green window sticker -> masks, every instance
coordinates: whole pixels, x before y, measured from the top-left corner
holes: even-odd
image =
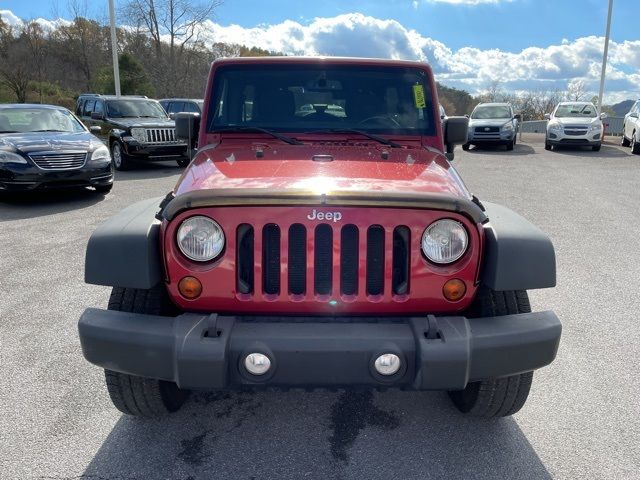
[[[423,85],[419,84],[413,86],[413,91],[415,106],[419,109],[426,108],[426,103],[424,90]]]

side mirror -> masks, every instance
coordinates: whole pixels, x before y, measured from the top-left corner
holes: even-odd
[[[176,114],[174,113],[169,113],[169,115],[168,115],[171,120],[175,120],[176,116]]]
[[[90,130],[91,133],[100,133],[102,130],[103,129],[99,126],[90,126],[89,130]]]
[[[187,142],[191,147],[194,146],[198,136],[200,124],[200,114],[194,113],[183,112],[175,114],[175,126],[176,138]]]
[[[465,114],[464,117],[466,118],[470,118],[469,114]]]
[[[549,120],[550,118],[550,114],[546,113],[548,114],[544,114],[544,118],[545,120]]]
[[[96,120],[104,120],[105,117],[103,112],[92,112],[91,117],[91,119]]]
[[[522,115],[520,114],[515,114],[514,117],[517,121],[522,121]]]
[[[455,116],[453,117],[448,117],[445,122],[444,127],[444,141],[446,149],[446,157],[451,162],[454,158],[454,148],[456,144],[463,144],[467,142],[468,138],[468,127],[469,119],[466,117]]]
[[[639,114],[635,112],[628,115],[630,116],[628,117],[633,118],[639,118]]]
[[[607,118],[609,116],[604,112],[603,111],[600,115],[600,118],[603,119]]]

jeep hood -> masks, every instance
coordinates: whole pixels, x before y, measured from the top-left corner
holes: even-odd
[[[200,190],[230,189],[239,188],[266,192],[292,190],[309,191],[320,194],[329,194],[333,191],[386,192],[412,194],[441,194],[469,199],[470,194],[455,170],[440,152],[421,148],[390,148],[383,145],[377,145],[353,147],[345,146],[283,145],[254,145],[250,149],[245,144],[236,146],[230,145],[206,148],[200,151],[179,180],[174,190],[175,196]]]

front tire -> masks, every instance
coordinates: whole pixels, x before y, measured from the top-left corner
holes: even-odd
[[[631,140],[627,139],[624,133],[625,129],[624,125],[623,127],[621,141],[621,146],[624,147],[629,147],[631,142],[629,141]]]
[[[509,151],[513,151],[516,143],[515,137],[511,142],[506,145],[506,150]]]
[[[128,170],[130,166],[130,162],[129,158],[125,153],[121,143],[118,141],[114,141],[111,148],[111,154],[114,167],[116,170],[123,171]]]
[[[119,410],[127,415],[155,418],[177,411],[188,397],[189,391],[179,389],[174,382],[141,377],[104,369],[107,389],[113,405]],[[162,284],[148,290],[114,287],[111,294],[108,306],[109,310],[158,315],[172,316],[176,313],[176,309],[170,301]]]
[[[631,150],[632,154],[640,154],[640,142],[637,141],[636,138],[638,134],[637,132],[633,132],[633,134],[630,142]]]
[[[533,377],[533,372],[526,372],[521,374],[498,378],[491,378],[475,382],[470,382],[464,390],[447,392],[456,407],[463,413],[485,418],[494,418],[508,416],[518,412],[524,405],[529,393]],[[482,287],[478,292],[475,301],[468,313],[468,317],[498,316],[521,313],[526,313],[531,311],[529,300],[526,291],[495,291]]]
[[[465,151],[468,151],[470,148],[470,144],[468,143],[466,143],[462,145],[462,149]]]
[[[552,146],[549,142],[545,141],[545,147],[544,145],[545,150],[550,151],[552,150]]]
[[[598,145],[593,145],[592,147],[592,151],[596,151],[596,152],[601,150],[601,144],[596,144]]]

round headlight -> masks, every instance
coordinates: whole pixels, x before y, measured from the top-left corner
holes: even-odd
[[[444,219],[433,222],[424,232],[422,239],[422,249],[427,258],[431,261],[438,264],[448,264],[460,259],[468,247],[468,236],[466,230],[459,222],[449,219]]]
[[[222,228],[213,220],[204,216],[193,216],[183,221],[178,230],[177,235],[177,243],[182,253],[188,258],[195,261],[202,262],[213,260],[222,252],[225,242],[225,238]]]

